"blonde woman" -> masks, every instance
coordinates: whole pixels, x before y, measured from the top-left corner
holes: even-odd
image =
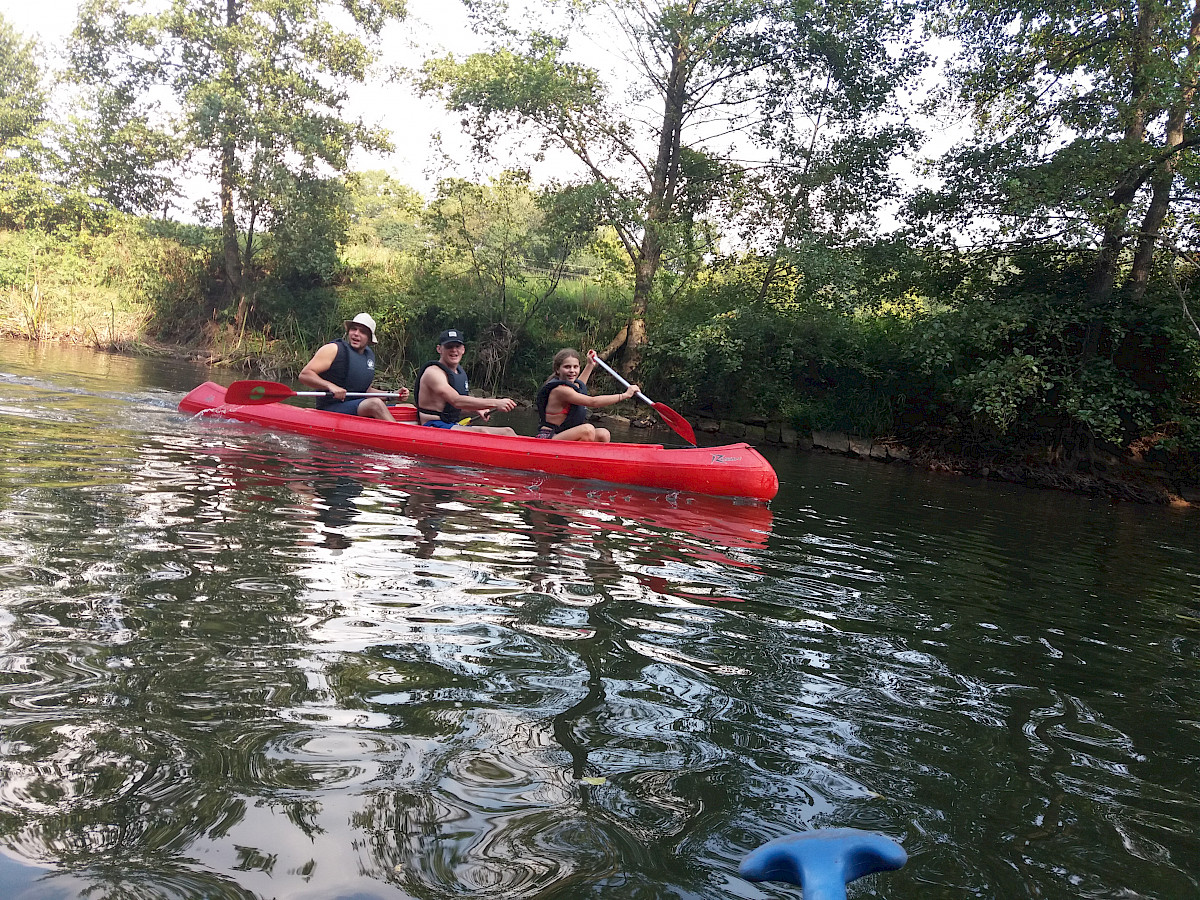
[[[623,393],[592,396],[588,393],[587,382],[596,365],[591,359],[584,367],[580,352],[570,348],[559,350],[553,360],[553,372],[537,393],[536,402],[540,426],[536,438],[596,442],[611,442],[611,434],[606,428],[594,426],[587,421],[589,408],[604,408],[633,397],[639,390],[638,385],[630,385]]]

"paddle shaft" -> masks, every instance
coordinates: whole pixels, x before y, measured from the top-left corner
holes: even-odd
[[[679,413],[665,404],[653,401],[638,390],[635,395],[641,400],[653,408],[664,420],[668,426],[689,443],[695,446],[696,440],[693,428]],[[620,384],[629,389],[630,384],[616,372],[592,350],[588,354],[588,359],[598,364],[614,378]]]
[[[620,375],[593,351],[589,355],[590,359],[601,367],[619,383],[626,388],[630,388],[630,383]],[[640,391],[634,393],[638,399],[651,406],[656,405],[653,401]]]
[[[296,392],[286,385],[277,382],[265,381],[248,380],[235,382],[227,388],[227,402],[234,404],[247,404],[252,405],[272,403],[300,396],[334,399],[335,395],[331,392],[317,391]],[[364,399],[372,397],[399,399],[403,394],[397,392],[386,393],[352,392],[345,395],[349,399]]]
[[[399,398],[401,395],[395,392],[383,393],[359,392],[347,392],[344,399],[356,399],[373,397],[388,398]],[[293,392],[291,396],[302,397],[322,397],[331,399],[335,396],[332,392],[318,391],[304,391],[302,392]]]

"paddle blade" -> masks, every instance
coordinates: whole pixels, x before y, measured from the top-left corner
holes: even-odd
[[[654,402],[652,406],[672,429],[694,447],[697,444],[693,428],[681,415],[670,407],[662,403]]]
[[[273,403],[296,396],[296,392],[283,384],[267,381],[244,380],[234,382],[227,388],[225,402],[231,405],[249,405]]]

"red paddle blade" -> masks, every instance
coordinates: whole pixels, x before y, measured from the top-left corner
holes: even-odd
[[[693,428],[679,413],[663,403],[656,402],[651,405],[669,426],[679,435],[692,445],[696,447],[696,440]]]
[[[295,392],[283,384],[267,381],[244,380],[233,382],[227,389],[225,403],[232,405],[247,405],[273,403],[296,396]]]

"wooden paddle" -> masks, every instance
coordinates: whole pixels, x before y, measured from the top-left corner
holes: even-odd
[[[696,440],[694,430],[682,415],[665,404],[655,402],[639,391],[634,395],[640,400],[651,406],[660,415],[670,428],[692,445],[696,446]],[[597,364],[612,376],[615,380],[627,389],[631,384],[623,378],[596,354],[595,350],[588,350],[588,358]]]
[[[321,397],[332,398],[332,393],[321,391],[311,391],[297,392],[283,384],[267,381],[244,380],[234,382],[227,388],[226,403],[232,405],[256,405],[272,403],[295,397]],[[400,393],[346,393],[346,399],[355,399],[371,397],[390,398],[400,398]]]

